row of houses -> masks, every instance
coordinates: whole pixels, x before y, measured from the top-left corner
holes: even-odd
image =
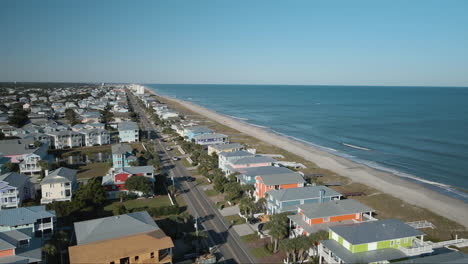
[[[321,241],[317,252],[309,252],[313,255],[319,256],[320,262],[333,263],[387,263],[391,261],[400,260],[404,263],[419,263],[418,261],[444,260],[448,262],[468,260],[468,255],[452,253],[427,257],[425,256],[433,253],[435,248],[433,244],[424,241],[425,234],[409,223],[405,223],[397,219],[391,219],[379,220],[375,218],[375,210],[355,200],[347,199],[340,193],[326,186],[319,186],[307,185],[302,174],[285,167],[281,166],[285,162],[278,162],[269,156],[257,154],[254,149],[246,149],[243,145],[236,143],[230,143],[224,135],[219,136],[209,128],[197,125],[189,121],[184,121],[172,125],[173,129],[181,136],[198,144],[207,146],[208,154],[217,153],[219,166],[226,176],[235,173],[239,183],[253,185],[255,190],[252,195],[257,200],[266,199],[267,206],[266,213],[270,215],[290,211],[289,222],[290,237],[307,236],[320,231],[325,231],[329,232],[329,239]],[[168,107],[159,105],[155,110],[160,112]]]

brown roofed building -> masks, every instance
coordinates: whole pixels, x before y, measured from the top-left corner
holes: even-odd
[[[171,238],[165,235],[146,211],[145,211],[103,218],[75,223],[75,233],[77,242],[76,246],[69,247],[70,264],[95,263],[121,264],[144,263],[172,263],[172,249],[174,245]]]

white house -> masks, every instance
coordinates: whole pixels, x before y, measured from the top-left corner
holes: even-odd
[[[44,178],[40,184],[41,186],[41,191],[42,195],[41,204],[45,204],[50,203],[54,201],[70,201],[74,190],[77,186],[77,181],[76,179],[77,171],[63,167],[55,170],[49,174]]]
[[[119,138],[121,143],[126,142],[126,143],[137,142],[139,141],[139,130],[138,126],[136,122],[122,122],[118,124]]]

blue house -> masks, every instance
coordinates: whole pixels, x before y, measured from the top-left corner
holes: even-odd
[[[191,140],[196,136],[205,134],[209,134],[213,133],[213,130],[203,126],[193,126],[195,127],[191,127],[185,128],[185,133],[184,131],[185,136],[187,136],[189,140]]]
[[[238,174],[237,177],[238,181],[243,185],[244,184],[248,184],[255,185],[257,176],[272,175],[287,175],[295,172],[289,169],[284,167],[269,166],[265,166],[263,167],[256,167],[237,169]]]
[[[118,168],[129,167],[129,163],[130,163],[137,160],[136,156],[133,155],[130,145],[126,144],[122,144],[118,144],[112,145],[112,156],[113,166],[114,168]]]
[[[273,214],[285,212],[297,212],[297,206],[310,203],[321,203],[333,200],[340,200],[343,195],[327,187],[323,186],[306,186],[308,187],[274,190],[269,190],[267,193],[267,214]]]

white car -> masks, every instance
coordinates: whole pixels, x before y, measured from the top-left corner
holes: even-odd
[[[180,159],[177,157],[172,157],[172,160],[177,161]]]

